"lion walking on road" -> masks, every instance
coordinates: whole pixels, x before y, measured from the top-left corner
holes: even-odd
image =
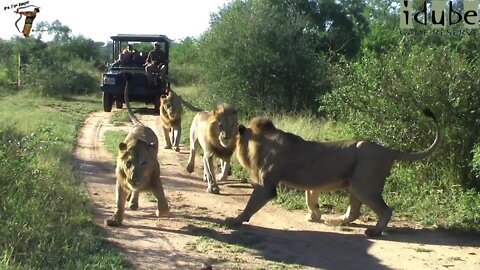
[[[241,164],[251,175],[250,180],[254,186],[253,192],[243,212],[236,217],[226,219],[227,224],[235,226],[247,221],[271,199],[276,196],[276,189],[279,183],[296,189],[306,190],[306,199],[310,214],[309,219],[313,221],[319,221],[321,216],[318,203],[318,196],[319,192],[341,189],[348,189],[350,199],[349,206],[345,214],[339,220],[341,224],[347,224],[357,219],[360,215],[360,207],[364,203],[378,215],[378,221],[375,226],[367,229],[365,233],[370,236],[379,236],[387,226],[392,214],[392,210],[384,201],[382,194],[386,178],[390,173],[394,161],[413,161],[425,158],[432,154],[440,142],[439,126],[435,117],[431,111],[427,109],[423,112],[434,121],[436,128],[436,137],[432,145],[424,151],[411,153],[404,153],[390,149],[370,141],[360,141],[356,140],[324,142],[307,141],[296,135],[277,129],[271,120],[264,118],[253,118],[248,127],[240,125],[237,143],[237,157]]]
[[[132,209],[138,209],[138,196],[141,191],[150,190],[157,200],[157,207],[156,216],[167,214],[169,211],[169,207],[164,192],[163,186],[160,177],[160,167],[157,159],[158,149],[158,139],[153,130],[140,122],[131,109],[128,98],[129,78],[127,73],[127,77],[124,96],[129,117],[133,124],[123,142],[119,143],[116,167],[116,209],[112,217],[106,220],[107,226],[121,226],[124,217],[125,205],[128,196],[130,196],[130,202],[129,207]]]
[[[237,112],[231,105],[223,103],[217,105],[214,110],[209,112],[205,111],[196,114],[192,122],[190,130],[190,152],[189,161],[187,167],[188,172],[193,172],[195,165],[195,156],[196,150],[200,145],[203,150],[204,178],[208,183],[207,192],[217,194],[221,193],[217,184],[214,172],[213,157],[218,157],[221,161],[221,166],[222,170],[219,181],[226,180],[230,167],[230,159],[235,150],[235,145],[237,134],[238,121]]]

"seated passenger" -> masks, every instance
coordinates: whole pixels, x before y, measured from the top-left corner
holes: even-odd
[[[150,51],[148,54],[145,64],[145,69],[149,83],[149,85],[158,85],[159,82],[156,80],[154,80],[153,74],[156,73],[162,78],[165,78],[165,72],[166,68],[162,68],[162,66],[166,65],[166,56],[165,52],[161,49],[161,44],[157,42],[157,43],[154,44],[154,50]]]

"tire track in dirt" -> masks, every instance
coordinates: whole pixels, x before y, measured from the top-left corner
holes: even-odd
[[[480,242],[478,238],[458,238],[435,230],[409,228],[392,221],[384,237],[377,239],[368,239],[362,234],[366,224],[359,221],[355,227],[344,228],[327,226],[323,224],[305,222],[303,211],[287,211],[274,204],[270,203],[254,216],[249,223],[236,230],[228,230],[221,225],[224,218],[238,214],[244,207],[252,190],[249,185],[231,179],[220,184],[222,196],[205,193],[206,183],[202,181],[200,159],[193,174],[188,174],[185,169],[189,151],[182,145],[180,153],[163,149],[164,141],[155,115],[138,115],[141,121],[156,131],[160,142],[159,157],[162,180],[172,213],[170,217],[156,218],[153,197],[143,193],[140,197],[140,209],[135,212],[127,209],[123,226],[118,228],[106,227],[103,221],[113,213],[115,193],[114,157],[107,153],[102,142],[104,132],[113,129],[128,130],[128,126],[114,127],[108,121],[111,113],[95,112],[86,119],[79,132],[78,145],[75,151],[76,167],[84,179],[97,223],[106,230],[106,238],[117,245],[128,257],[136,269],[199,269],[203,263],[211,263],[214,269],[253,269],[257,268],[276,269],[467,269],[480,269]]]

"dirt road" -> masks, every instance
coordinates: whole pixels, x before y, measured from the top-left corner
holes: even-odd
[[[118,128],[109,124],[110,113],[95,112],[86,119],[78,135],[78,146],[75,153],[77,166],[85,180],[97,223],[105,229],[108,240],[116,244],[128,257],[136,269],[201,269],[203,264],[211,265],[213,269],[463,269],[480,269],[480,239],[454,236],[438,231],[391,223],[385,235],[378,239],[370,239],[364,236],[363,232],[367,224],[360,222],[348,229],[306,222],[302,211],[287,211],[271,202],[238,230],[227,229],[222,224],[224,218],[238,214],[244,207],[252,190],[250,186],[231,179],[220,184],[221,195],[206,194],[206,183],[201,180],[201,162],[197,162],[194,174],[190,174],[185,171],[188,155],[187,146],[182,146],[180,153],[163,149],[163,135],[159,133],[160,145],[159,159],[161,168],[161,176],[172,214],[165,218],[156,218],[154,197],[147,194],[140,195],[140,209],[136,211],[127,210],[123,227],[113,228],[105,226],[103,221],[114,212],[114,157],[107,153],[102,143],[103,135],[106,130]],[[154,115],[140,115],[140,120],[160,133],[160,128]],[[127,130],[127,126],[120,128]]]

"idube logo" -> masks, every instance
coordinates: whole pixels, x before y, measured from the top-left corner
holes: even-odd
[[[434,0],[432,1],[406,1],[402,0],[400,3],[400,26],[402,34],[414,34],[419,35],[428,33],[430,28],[433,33],[456,35],[476,35],[479,28],[479,0],[447,1]]]

